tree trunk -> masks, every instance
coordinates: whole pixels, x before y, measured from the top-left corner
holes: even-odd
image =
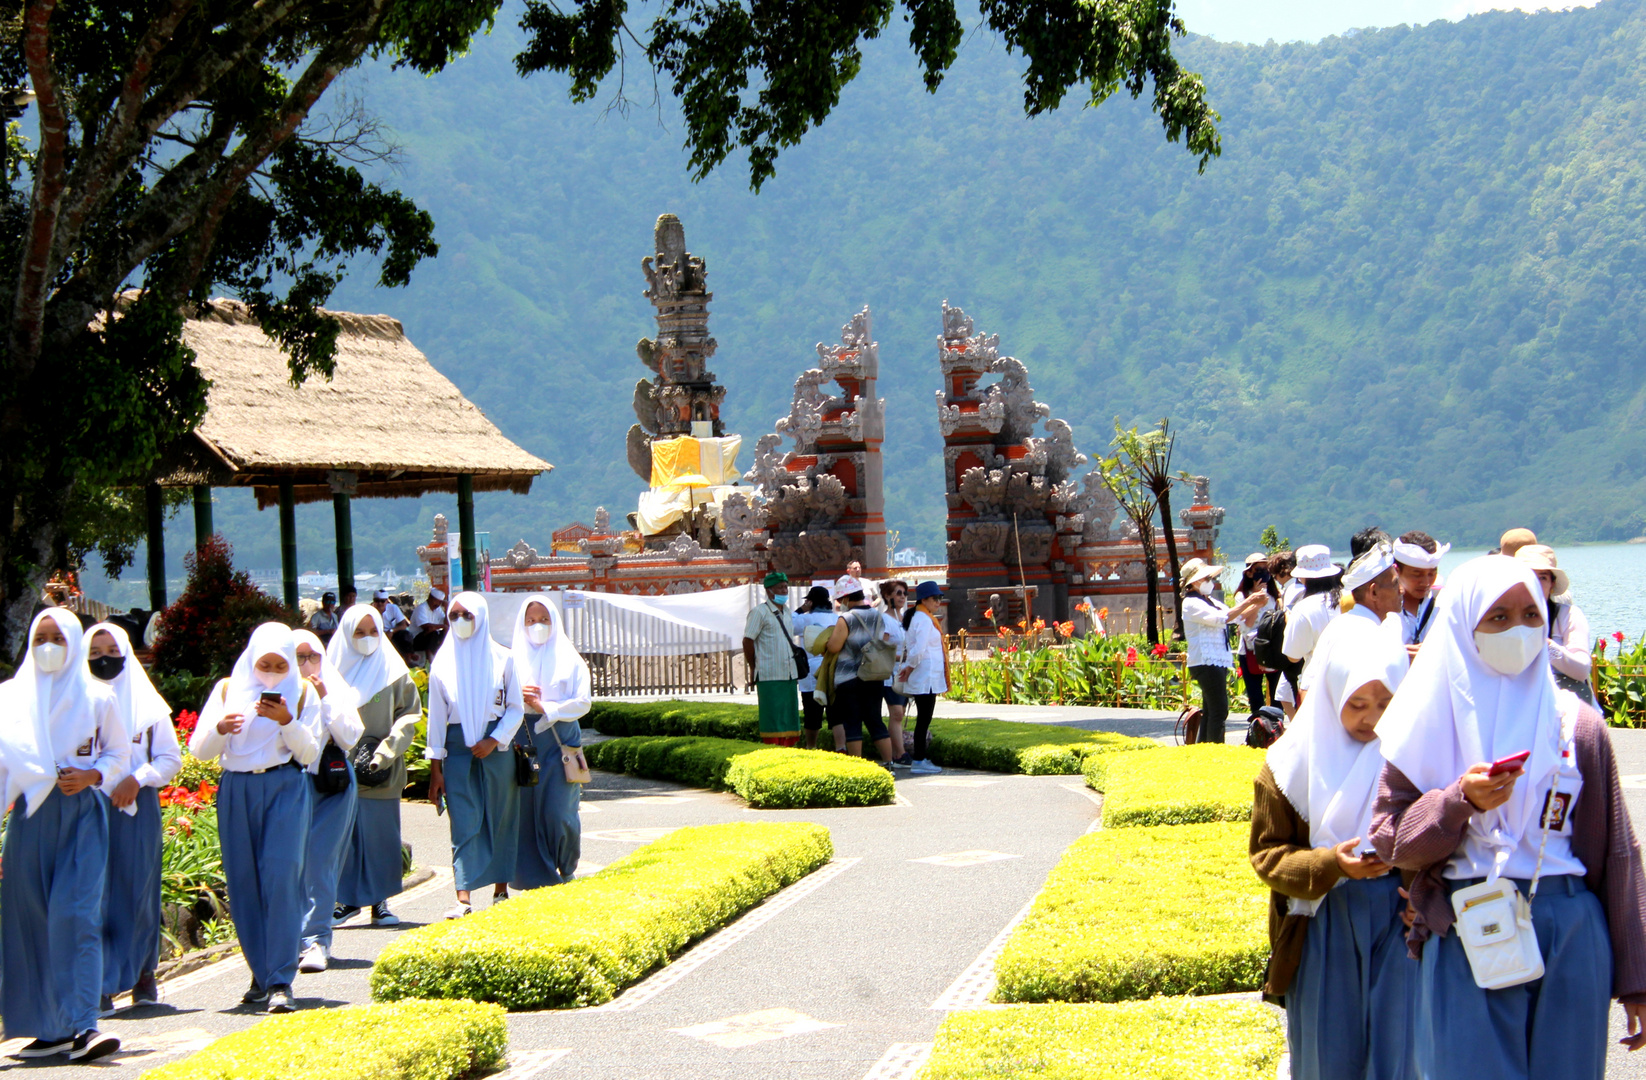
[[[41,590],[50,574],[54,551],[61,536],[62,505],[52,508],[39,508],[29,496],[12,488],[0,505],[9,504],[15,508],[11,528],[0,536],[0,564],[4,569],[0,573],[0,663],[12,666],[19,662],[26,646],[28,628],[40,602]]]
[[[1158,644],[1159,640],[1158,611],[1159,568],[1151,521],[1145,519],[1139,523],[1139,539],[1143,549],[1147,592],[1147,613],[1146,620],[1147,636],[1151,645]]]
[[[1185,640],[1182,623],[1182,602],[1180,565],[1170,507],[1170,486],[1169,481],[1157,494],[1164,533],[1172,582],[1174,586],[1174,640]]]

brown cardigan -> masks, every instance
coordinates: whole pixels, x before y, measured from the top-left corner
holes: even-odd
[[[1279,788],[1266,762],[1256,777],[1249,846],[1250,860],[1259,879],[1270,887],[1269,928],[1271,951],[1263,989],[1266,998],[1280,998],[1290,986],[1302,958],[1309,917],[1288,914],[1288,898],[1314,900],[1325,896],[1343,875],[1332,848],[1312,848],[1309,844],[1309,828]]]
[[[1598,713],[1583,704],[1574,728],[1577,766],[1585,782],[1572,817],[1572,850],[1587,869],[1585,884],[1603,903],[1613,950],[1613,998],[1630,1003],[1646,1003],[1646,877],[1621,788],[1609,733]],[[1373,820],[1373,844],[1382,859],[1416,874],[1409,889],[1416,917],[1408,937],[1410,954],[1417,958],[1430,934],[1444,935],[1451,927],[1455,916],[1440,873],[1462,843],[1473,809],[1455,779],[1447,788],[1421,792],[1394,765],[1384,765]]]

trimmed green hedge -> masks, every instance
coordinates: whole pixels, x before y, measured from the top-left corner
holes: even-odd
[[[1080,773],[1083,762],[1115,752],[1160,748],[1155,740],[1054,725],[986,719],[934,718],[929,733],[929,754],[932,761],[942,766],[1035,775]]]
[[[834,852],[827,828],[809,823],[743,822],[680,828],[586,878],[555,887],[532,890],[464,918],[436,923],[400,934],[378,957],[371,976],[372,995],[380,1001],[408,998],[464,998],[496,1002],[513,1011],[601,1005],[696,940],[830,861]]]
[[[1088,757],[1082,769],[1089,787],[1104,793],[1102,820],[1105,827],[1175,825],[1221,821],[1250,821],[1254,793],[1254,781],[1265,759],[1265,751],[1239,746],[1198,744],[1178,747],[1160,747],[1147,753]]]
[[[1005,1002],[1114,1001],[1146,998],[1162,994],[1210,994],[1258,989],[1270,950],[1267,929],[1268,892],[1252,872],[1248,857],[1248,826],[1232,823],[1100,830],[1073,843],[1053,870],[1024,922],[1014,932],[996,963],[996,1000]]]
[[[759,742],[758,706],[753,704],[690,702],[676,700],[652,702],[618,702],[596,699],[581,722],[582,726],[612,737],[649,735],[698,736]]]
[[[1095,1005],[1040,1005],[1021,1008],[952,1012],[939,1028],[932,1055],[915,1080],[1248,1080],[1271,1080],[1286,1046],[1283,1023],[1271,1011],[1258,1004],[1201,1002],[1182,998],[1158,998],[1146,1001]]]
[[[248,1029],[222,1037],[188,1057],[146,1073],[153,1080],[329,1080],[457,1080],[501,1067],[506,1057],[507,1033],[505,1011],[497,1005],[466,1001],[407,1000],[393,1003],[306,1011],[266,1019]]]
[[[894,777],[878,764],[833,752],[761,746],[743,741],[696,737],[651,737],[635,736],[586,745],[585,754],[593,768],[719,790],[731,790],[757,809],[780,809],[865,806],[890,803],[895,797]]]

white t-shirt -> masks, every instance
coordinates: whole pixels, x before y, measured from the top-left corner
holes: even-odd
[[[413,631],[420,631],[425,625],[445,626],[447,617],[444,607],[434,608],[426,601],[417,606],[414,610],[411,622]]]
[[[1303,597],[1293,605],[1288,612],[1283,644],[1283,653],[1294,661],[1307,661],[1312,655],[1321,634],[1329,622],[1339,614],[1339,608],[1332,600],[1330,591]]]

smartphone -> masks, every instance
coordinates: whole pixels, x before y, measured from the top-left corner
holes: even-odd
[[[435,807],[437,816],[443,816],[446,809],[446,805],[443,793],[440,797],[435,800]]]
[[[283,700],[282,695],[274,691],[265,691],[260,694],[260,701],[273,705],[277,705],[281,704]]]
[[[1490,766],[1488,776],[1495,777],[1514,770],[1520,767],[1529,758],[1531,751],[1527,750],[1510,755],[1495,762]]]

